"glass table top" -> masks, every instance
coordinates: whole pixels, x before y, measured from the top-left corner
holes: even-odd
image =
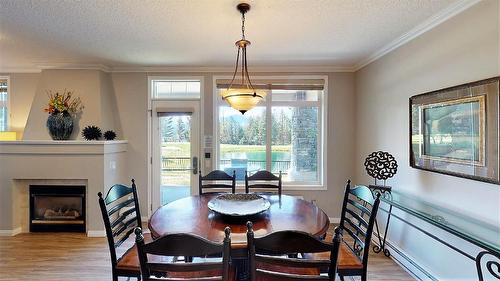
[[[398,208],[451,233],[476,245],[488,250],[500,253],[500,230],[499,226],[492,225],[481,221],[467,215],[452,211],[431,203],[425,201],[420,198],[404,193],[392,191],[391,195],[381,196],[381,201],[392,205]]]

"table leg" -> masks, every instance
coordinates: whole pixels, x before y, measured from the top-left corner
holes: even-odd
[[[386,257],[390,257],[390,250],[385,247],[386,245],[386,239],[388,230],[388,226],[389,226],[392,209],[392,205],[390,205],[389,208],[388,215],[384,232],[383,239],[381,237],[380,231],[379,229],[377,220],[375,220],[375,225],[377,230],[377,234],[379,242],[379,245],[374,245],[373,250],[376,254],[382,251]]]
[[[235,268],[236,268],[236,280],[239,281],[246,281],[250,280],[248,259],[246,258],[239,258],[237,257],[232,259],[232,263]]]

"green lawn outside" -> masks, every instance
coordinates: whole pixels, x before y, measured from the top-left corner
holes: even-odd
[[[163,142],[162,145],[162,157],[189,157],[190,153],[189,151],[190,145],[186,142]],[[225,144],[221,144],[221,153],[242,152],[264,152],[267,148],[263,145],[241,145]],[[291,145],[273,145],[272,148],[273,152],[291,152]]]

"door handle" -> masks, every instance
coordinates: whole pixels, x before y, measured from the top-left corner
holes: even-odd
[[[198,174],[198,157],[194,156],[192,159],[192,165],[193,173],[194,175]]]

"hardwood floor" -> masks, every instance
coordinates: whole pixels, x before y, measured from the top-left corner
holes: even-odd
[[[0,280],[73,280],[86,281],[111,280],[110,259],[106,238],[89,238],[82,234],[29,233],[31,234],[21,234],[14,237],[0,237]],[[383,256],[372,253],[369,262],[369,280],[415,280],[390,259]]]

